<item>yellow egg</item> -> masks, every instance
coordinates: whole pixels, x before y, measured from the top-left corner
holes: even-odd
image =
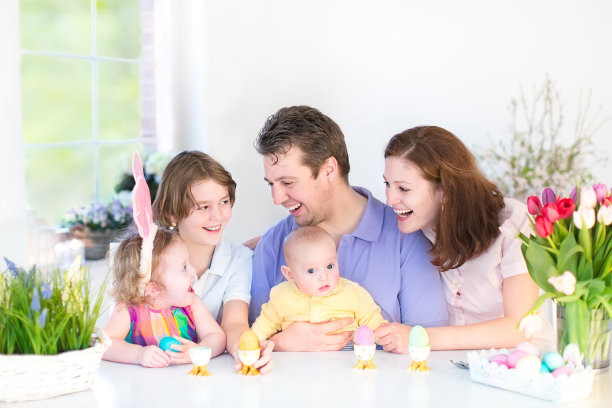
[[[259,349],[259,342],[257,337],[255,333],[251,330],[246,330],[248,331],[243,332],[240,337],[238,346],[240,350],[255,350]]]

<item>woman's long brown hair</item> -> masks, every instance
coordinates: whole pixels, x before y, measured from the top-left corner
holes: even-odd
[[[503,196],[498,187],[484,176],[479,169],[473,155],[457,137],[443,128],[432,126],[423,126],[409,129],[392,137],[385,149],[384,157],[400,157],[419,167],[423,177],[435,187],[441,188],[443,193],[443,207],[436,226],[436,239],[430,252],[432,256],[431,263],[443,271],[459,267],[468,260],[483,253],[500,233],[498,216],[504,205]]]

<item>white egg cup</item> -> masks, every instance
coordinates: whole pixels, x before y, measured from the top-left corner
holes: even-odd
[[[258,348],[254,350],[246,350],[238,349],[238,356],[243,365],[243,366],[238,372],[238,374],[249,375],[260,375],[259,370],[252,365],[260,358],[260,349]]]
[[[359,361],[354,367],[356,369],[362,369],[360,370],[369,369],[376,369],[377,367],[373,364],[372,360],[375,353],[376,348],[376,344],[368,345],[362,345],[354,344],[354,352]]]
[[[193,364],[194,365],[192,371],[188,374],[199,376],[211,376],[206,367],[209,362],[211,358],[211,349],[208,347],[194,347],[189,349],[189,354]]]

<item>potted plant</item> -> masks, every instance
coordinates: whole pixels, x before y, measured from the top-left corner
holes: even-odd
[[[549,298],[554,300],[557,306],[557,323],[558,349],[561,353],[567,344],[574,343],[578,345],[587,365],[597,368],[609,367],[610,331],[610,318],[612,311],[612,198],[605,184],[596,184],[581,190],[574,189],[569,197],[557,197],[551,188],[544,189],[541,197],[531,196],[527,199],[528,209],[534,234],[528,237],[516,232],[522,242],[522,250],[531,277],[544,293],[539,298],[520,325],[529,327],[529,321],[537,318],[532,314]]]
[[[89,260],[102,259],[108,251],[111,240],[118,237],[132,222],[132,209],[129,203],[129,194],[119,195],[106,204],[95,202],[83,207],[70,209],[65,215],[62,224],[66,227],[70,228],[70,234],[74,237],[82,240],[85,247],[85,258]]]
[[[83,390],[90,386],[99,367],[102,355],[110,343],[102,334],[94,336],[94,327],[100,314],[106,286],[106,279],[97,293],[93,293],[88,276],[79,256],[68,269],[42,271],[35,266],[28,270],[17,267],[12,261],[5,259],[8,268],[0,273],[0,401],[15,401],[37,399]]]

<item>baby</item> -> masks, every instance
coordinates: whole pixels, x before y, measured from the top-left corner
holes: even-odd
[[[261,313],[251,328],[262,342],[296,321],[302,321],[314,323],[348,317],[353,317],[356,322],[336,332],[351,331],[362,325],[367,325],[373,330],[386,321],[381,314],[381,310],[367,291],[356,283],[340,277],[335,242],[329,234],[318,227],[306,226],[295,230],[285,239],[283,249],[287,265],[281,267],[282,272],[287,280],[271,289],[269,301],[262,306]]]

